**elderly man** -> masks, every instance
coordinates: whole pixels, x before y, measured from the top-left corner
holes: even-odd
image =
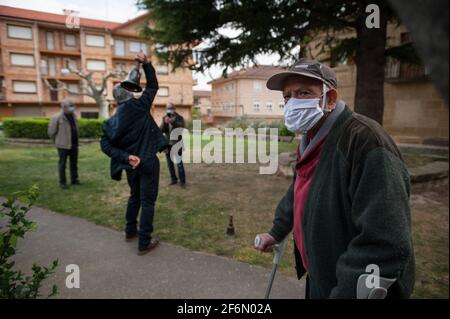
[[[172,147],[177,143],[182,140],[182,136],[180,135],[176,138],[171,135],[172,131],[178,128],[185,128],[184,118],[176,112],[176,107],[171,103],[167,103],[167,110],[166,114],[163,118],[160,128],[166,137],[168,141],[170,146],[166,151],[166,158],[169,171],[171,179],[170,185],[175,185],[179,182],[176,174],[173,160],[170,153]],[[182,153],[182,148],[180,148],[178,152],[179,159],[177,163],[178,172],[181,188],[185,187],[186,181],[185,172],[183,163],[181,159]]]
[[[64,99],[61,105],[61,112],[52,117],[49,123],[48,130],[48,135],[54,142],[57,148],[59,157],[59,161],[58,165],[59,169],[59,184],[62,189],[67,189],[66,174],[65,172],[66,168],[67,157],[70,159],[70,167],[71,185],[80,185],[78,177],[78,169],[77,165],[78,155],[78,148],[79,132],[75,112],[76,108],[73,102],[68,99]]]
[[[154,68],[141,51],[136,58],[142,63],[147,81],[146,88],[140,98],[134,98],[133,94],[127,91],[119,85],[114,86],[113,95],[118,104],[116,114],[104,123],[101,144],[102,151],[111,158],[111,177],[115,180],[121,180],[122,169],[126,171],[127,179],[130,189],[130,194],[126,211],[125,241],[130,241],[139,236],[138,254],[143,255],[156,247],[160,241],[156,238],[152,238],[155,204],[158,194],[159,176],[160,168],[157,153],[165,149],[166,141],[150,113],[151,106],[158,89],[158,84]],[[138,232],[137,225],[137,219],[140,208],[141,212]]]
[[[297,274],[299,279],[306,273],[306,298],[380,298],[387,294],[387,298],[408,298],[413,290],[415,274],[415,265],[410,226],[409,195],[410,191],[409,174],[395,143],[377,122],[353,112],[338,97],[336,76],[330,68],[313,60],[302,59],[288,70],[272,76],[266,84],[269,89],[283,92],[285,103],[285,124],[290,131],[303,134],[299,147],[294,181],[277,207],[272,228],[269,233],[260,234],[261,244],[256,248],[263,252],[271,251],[273,246],[284,239],[293,230]]]

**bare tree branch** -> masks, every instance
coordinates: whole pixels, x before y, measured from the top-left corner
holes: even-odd
[[[54,80],[57,82],[57,86],[53,86],[46,78],[43,78],[44,82],[48,88],[52,91],[64,91],[74,95],[83,96],[88,96],[94,98],[94,96],[93,95],[86,92],[75,92],[70,90],[65,83],[57,79]]]

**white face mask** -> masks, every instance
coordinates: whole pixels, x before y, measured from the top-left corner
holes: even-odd
[[[324,93],[322,99],[322,107],[320,106],[321,102],[321,98],[308,99],[304,99],[290,98],[286,104],[284,110],[285,125],[290,132],[305,134],[324,116],[324,112],[323,108],[325,105],[326,95],[326,90],[324,85]]]

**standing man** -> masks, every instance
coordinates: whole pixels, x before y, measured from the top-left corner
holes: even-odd
[[[284,239],[293,228],[297,274],[299,279],[306,274],[306,298],[369,298],[373,297],[408,298],[412,293],[415,277],[415,263],[411,235],[409,198],[410,192],[409,174],[395,143],[378,123],[349,109],[343,101],[337,100],[337,82],[334,70],[314,60],[302,59],[287,71],[272,76],[266,84],[269,89],[283,92],[285,103],[285,124],[290,131],[303,134],[299,147],[294,181],[278,205],[270,233],[260,234],[261,244],[256,248],[263,252],[271,251],[273,245]],[[368,281],[366,275],[372,275]]]
[[[184,118],[176,112],[176,108],[172,103],[168,103],[166,115],[163,118],[160,128],[166,137],[169,142],[169,147],[166,151],[166,157],[168,168],[170,173],[171,181],[169,185],[175,185],[179,182],[176,174],[173,160],[170,154],[171,149],[174,145],[182,140],[182,136],[180,134],[176,139],[171,136],[172,131],[178,128],[185,128]],[[185,187],[186,181],[184,166],[182,160],[182,148],[180,148],[178,152],[179,158],[177,165],[179,178],[181,187]]]
[[[78,166],[77,168],[78,152],[79,131],[75,112],[76,108],[73,102],[68,99],[64,99],[61,105],[61,112],[55,115],[50,121],[48,128],[48,135],[54,142],[57,148],[59,157],[59,184],[62,190],[68,188],[66,181],[66,174],[65,174],[67,158],[70,158],[70,167],[71,185],[80,185],[78,177]]]
[[[113,90],[113,95],[118,105],[116,113],[108,120],[104,122],[101,143],[102,151],[111,158],[111,177],[115,180],[121,180],[122,170],[126,171],[127,179],[130,189],[130,194],[126,211],[126,217],[125,238],[127,242],[139,236],[138,254],[142,255],[150,251],[157,246],[160,241],[156,238],[152,238],[155,204],[158,194],[159,176],[160,168],[157,153],[168,147],[165,139],[150,113],[151,106],[158,89],[158,84],[154,69],[144,53],[140,51],[135,58],[142,63],[147,81],[145,89],[140,98],[134,98],[133,94],[123,88],[118,83]],[[141,212],[138,232],[137,219],[140,208]]]

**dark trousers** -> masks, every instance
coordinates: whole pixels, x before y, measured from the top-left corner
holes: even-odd
[[[78,169],[77,165],[78,157],[78,147],[75,147],[71,149],[58,149],[59,161],[58,165],[59,169],[59,183],[65,186],[66,182],[66,176],[65,172],[66,168],[67,158],[69,158],[70,162],[70,172],[71,182],[73,183],[78,181]]]
[[[170,156],[171,146],[167,149],[166,156],[166,158],[168,167],[170,174],[172,183],[173,182],[177,182],[178,180],[175,170],[175,165]],[[180,161],[177,165],[179,180],[180,178],[180,182],[184,184],[186,181],[184,166],[182,161]],[[182,154],[182,149],[180,148],[179,152],[178,150],[178,154],[181,158]]]
[[[151,173],[142,173],[139,169],[126,171],[127,175],[127,179],[130,189],[130,196],[128,202],[126,213],[126,228],[125,230],[127,234],[134,234],[138,232],[139,236],[139,245],[144,246],[149,244],[151,239],[151,234],[153,231],[153,223],[156,199],[158,194],[159,178],[160,167],[158,158],[155,158],[153,168]],[[141,212],[139,226],[139,233],[137,230],[137,217],[141,208]]]

